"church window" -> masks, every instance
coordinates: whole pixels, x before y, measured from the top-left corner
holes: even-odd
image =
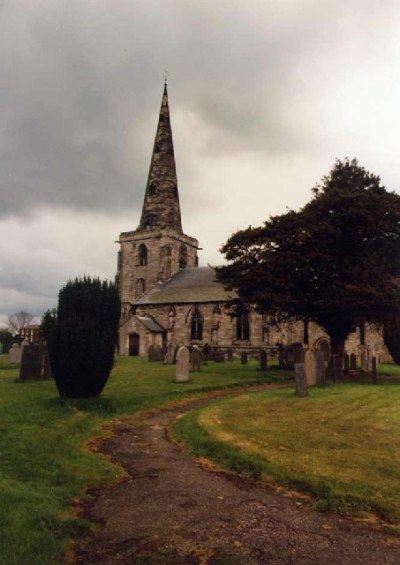
[[[214,306],[213,313],[216,314],[221,314],[221,312],[219,304],[218,304]]]
[[[145,281],[143,278],[141,278],[137,280],[136,287],[136,295],[137,297],[140,296],[145,293],[146,288]]]
[[[203,319],[197,307],[195,309],[192,316],[191,323],[191,340],[202,340],[203,326]]]
[[[248,312],[243,308],[238,311],[236,319],[236,339],[240,341],[245,341],[249,340],[250,331],[249,316]]]
[[[185,245],[181,245],[180,247],[179,260],[179,268],[182,269],[186,268],[187,264],[187,248]]]
[[[147,264],[148,258],[147,247],[143,244],[142,243],[139,247],[139,265],[142,266],[146,266]]]

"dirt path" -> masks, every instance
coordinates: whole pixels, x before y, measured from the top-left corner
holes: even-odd
[[[359,525],[339,517],[315,513],[297,500],[268,491],[254,481],[206,468],[167,439],[167,428],[176,417],[208,401],[194,401],[183,408],[160,412],[148,419],[145,426],[136,428],[127,424],[118,425],[115,436],[103,444],[102,450],[108,453],[125,468],[129,476],[128,480],[99,492],[95,501],[86,511],[87,516],[100,525],[99,533],[77,548],[77,562],[97,564],[231,564],[338,564],[343,565],[400,564],[400,537],[392,536],[368,526]]]

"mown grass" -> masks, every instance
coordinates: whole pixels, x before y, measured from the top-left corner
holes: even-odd
[[[18,382],[18,368],[7,364],[8,355],[0,357],[0,563],[8,565],[17,564],[41,564],[60,562],[62,554],[70,540],[88,532],[91,525],[71,514],[71,505],[75,497],[82,496],[89,485],[97,485],[116,480],[121,476],[121,470],[99,455],[91,453],[82,447],[88,439],[100,433],[102,424],[114,418],[134,414],[141,410],[162,405],[167,402],[212,389],[268,381],[272,376],[257,371],[255,362],[244,367],[238,363],[210,364],[199,373],[193,374],[189,383],[177,384],[173,382],[174,367],[135,358],[119,358],[104,392],[98,399],[89,401],[60,401],[53,381],[31,382]]]
[[[216,401],[205,408],[193,412],[176,422],[173,433],[177,439],[186,443],[195,454],[211,458],[222,466],[257,477],[268,477],[278,483],[312,495],[317,510],[355,513],[376,513],[386,520],[400,525],[400,384],[368,385],[343,384],[319,389],[312,389],[308,398],[297,398],[289,387],[264,393],[249,393],[225,400]]]

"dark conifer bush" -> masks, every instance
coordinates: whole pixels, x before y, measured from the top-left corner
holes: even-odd
[[[109,377],[113,364],[118,335],[118,328],[120,312],[120,303],[117,288],[113,283],[85,277],[70,281],[60,290],[56,322],[48,338],[49,353],[53,375],[61,397],[74,398],[88,398],[98,396],[102,391]]]
[[[399,365],[400,363],[400,319],[385,322],[384,327],[384,338],[385,344],[395,363]]]

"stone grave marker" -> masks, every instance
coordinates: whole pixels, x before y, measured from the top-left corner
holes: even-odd
[[[189,351],[185,346],[181,346],[178,350],[176,357],[177,363],[176,365],[175,382],[189,382],[189,362],[190,358]]]
[[[220,349],[215,349],[214,352],[214,362],[218,363],[222,363],[225,362],[225,356],[224,352]]]
[[[247,365],[248,361],[248,355],[246,351],[242,351],[241,354],[241,364],[243,365]]]
[[[377,359],[374,355],[371,360],[372,370],[371,368],[372,376],[372,380],[375,385],[377,382]]]
[[[190,357],[191,371],[195,372],[201,370],[202,361],[203,357],[201,352],[196,346],[192,351],[190,355]]]
[[[154,345],[150,345],[148,349],[148,361],[150,362],[154,362],[157,360],[156,357],[156,350]]]
[[[305,371],[305,363],[294,363],[295,378],[296,392],[297,396],[304,397],[308,395],[308,389],[306,376]]]
[[[316,382],[317,386],[324,386],[326,383],[326,371],[325,356],[323,351],[321,350],[317,350],[315,356],[316,378]]]
[[[27,380],[32,379],[37,380],[41,379],[42,375],[43,360],[44,350],[44,344],[41,342],[37,342],[32,344],[26,345],[23,347],[22,352],[20,372],[19,376],[20,380]]]
[[[155,345],[154,348],[154,353],[155,361],[162,361],[163,359],[163,351],[161,346],[159,345]]]
[[[13,343],[9,351],[9,362],[13,364],[19,364],[21,361],[21,349],[18,343]]]
[[[351,370],[355,370],[357,367],[357,358],[355,353],[352,353],[350,356],[350,368]]]
[[[172,342],[170,342],[167,347],[167,350],[164,359],[164,364],[172,364],[174,363],[175,353],[175,348]]]
[[[261,349],[259,359],[260,368],[259,366],[260,371],[266,371],[268,362],[267,364],[268,359],[267,356],[267,352],[265,349]]]
[[[305,359],[305,352],[304,348],[299,346],[300,347],[294,347],[293,352],[293,356],[294,364],[299,363],[304,363]]]
[[[304,362],[305,368],[305,372],[308,386],[316,385],[316,361],[314,352],[310,350],[305,351],[305,358]]]
[[[229,362],[233,361],[233,350],[230,346],[227,351],[227,359]]]

